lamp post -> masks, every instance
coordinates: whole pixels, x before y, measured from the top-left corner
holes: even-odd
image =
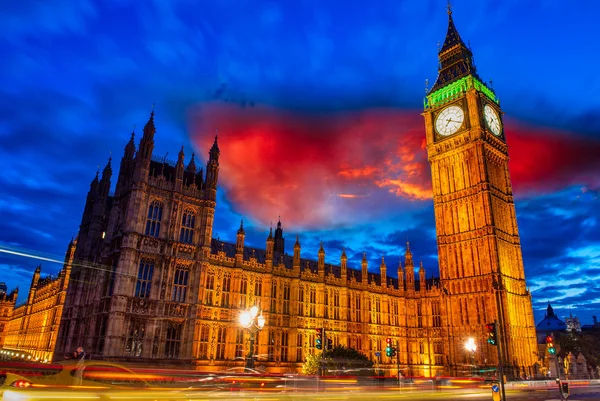
[[[245,310],[240,313],[239,320],[240,325],[245,329],[249,331],[250,335],[250,345],[246,359],[245,368],[254,368],[254,353],[255,341],[256,333],[264,327],[265,323],[265,319],[262,314],[262,311],[259,316],[259,310],[257,306],[252,306],[249,310]]]
[[[465,344],[465,349],[469,352],[471,353],[471,376],[473,376],[474,366],[475,352],[477,348],[477,346],[473,338],[468,338],[467,342]]]

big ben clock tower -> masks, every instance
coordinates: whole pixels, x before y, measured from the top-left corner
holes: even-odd
[[[498,362],[496,348],[487,343],[486,324],[496,321],[500,335],[499,350],[508,375],[530,374],[537,359],[537,349],[531,297],[526,285],[512,189],[508,166],[508,153],[500,103],[495,93],[478,76],[471,51],[462,40],[455,27],[449,6],[449,20],[446,38],[439,52],[439,73],[436,81],[426,97],[424,114],[428,156],[431,167],[441,285],[445,300],[448,347],[446,351],[449,365],[454,366],[465,364],[465,343],[469,337],[474,338],[478,348],[474,363],[478,365],[493,365]]]

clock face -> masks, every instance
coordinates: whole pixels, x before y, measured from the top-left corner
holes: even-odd
[[[464,112],[461,107],[454,105],[446,108],[437,116],[435,124],[436,131],[443,136],[447,136],[453,134],[459,130],[462,126],[464,121]]]
[[[487,126],[491,131],[491,132],[497,136],[501,135],[501,123],[498,115],[494,109],[488,105],[484,105],[484,116]]]

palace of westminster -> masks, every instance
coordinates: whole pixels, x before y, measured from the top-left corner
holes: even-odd
[[[323,328],[333,344],[356,348],[393,375],[397,363],[382,352],[389,336],[398,352],[402,374],[425,376],[455,373],[469,361],[464,346],[467,337],[475,337],[478,350],[474,363],[483,366],[497,365],[499,354],[510,373],[532,374],[538,358],[531,298],[526,285],[508,163],[508,153],[498,97],[477,75],[471,51],[460,38],[450,12],[446,39],[439,51],[439,74],[425,99],[424,115],[428,158],[431,166],[440,278],[426,279],[422,264],[417,275],[408,243],[403,264],[390,276],[383,257],[377,274],[369,271],[365,255],[359,269],[348,266],[345,250],[339,250],[339,265],[325,264],[325,250],[320,247],[316,260],[303,258],[300,239],[296,236],[292,256],[286,253],[281,223],[267,236],[264,250],[246,246],[243,224],[238,229],[235,244],[212,238],[220,158],[217,137],[209,152],[205,170],[197,168],[193,154],[186,166],[182,149],[175,164],[153,157],[155,129],[153,111],[136,149],[133,133],[124,150],[113,193],[111,193],[112,161],[91,181],[77,238],[70,242],[63,267],[57,277],[40,278],[40,267],[36,268],[26,302],[16,307],[17,292],[0,291],[0,347],[43,361],[60,360],[80,346],[94,358],[168,366],[187,366],[205,370],[221,370],[244,364],[252,334],[238,323],[239,312],[256,304],[267,322],[256,334],[256,363],[270,372],[299,372],[307,355],[315,352],[316,328]],[[497,321],[500,334],[499,348],[487,344],[485,324]]]

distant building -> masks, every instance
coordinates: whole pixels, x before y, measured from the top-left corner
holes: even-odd
[[[0,295],[6,294],[7,290],[7,286],[5,282],[0,282]]]
[[[566,331],[569,332],[573,332],[580,333],[581,331],[581,325],[578,317],[573,317],[573,316],[570,312],[570,316],[565,318],[565,322],[567,327]]]
[[[552,306],[548,302],[547,312],[544,319],[537,324],[536,328],[538,344],[545,344],[545,340],[547,335],[558,335],[556,334],[567,332],[567,326],[565,322],[559,319],[557,315],[554,312]]]
[[[597,316],[592,316],[593,323],[590,325],[583,325],[581,328],[583,333],[590,334],[600,334],[600,324],[597,319]]]
[[[63,267],[56,278],[49,276],[41,278],[41,265],[37,267],[33,275],[28,297],[25,303],[15,307],[16,294],[11,299],[13,309],[8,305],[4,308],[0,297],[0,309],[4,309],[2,315],[8,310],[8,319],[0,324],[0,328],[4,323],[0,343],[4,351],[21,351],[18,355],[25,355],[25,358],[43,361],[50,361],[53,355],[68,284],[77,240],[73,240],[69,245]]]

